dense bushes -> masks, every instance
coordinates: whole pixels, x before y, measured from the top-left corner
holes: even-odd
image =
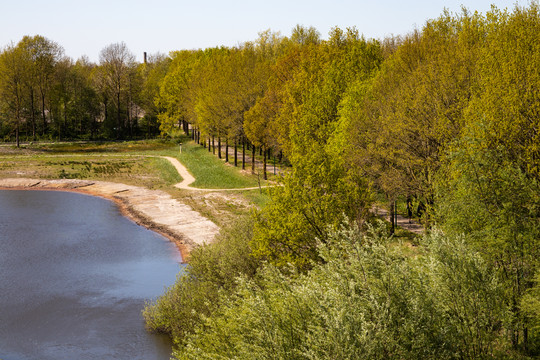
[[[183,340],[175,355],[179,359],[415,359],[476,359],[497,357],[510,346],[500,334],[508,322],[508,309],[503,300],[504,294],[497,271],[476,252],[466,245],[464,239],[447,237],[438,232],[424,238],[421,246],[405,257],[400,247],[378,228],[372,228],[365,234],[353,226],[330,232],[327,244],[319,243],[318,253],[323,260],[307,273],[298,274],[292,266],[285,271],[265,263],[254,276],[251,265],[241,271],[230,269],[229,281],[222,279],[222,290],[199,287],[204,293],[193,293],[194,288],[175,286],[157,306],[163,308],[164,302],[194,296],[206,306],[190,308],[200,316],[193,323],[192,334],[181,333]],[[207,267],[203,272],[198,261],[180,284],[194,281],[194,272],[209,274],[227,270],[222,266]]]
[[[200,247],[192,252],[189,266],[178,275],[176,283],[172,286],[154,303],[147,305],[143,313],[147,326],[151,330],[169,334],[178,343],[182,343],[186,337],[220,306],[222,298],[221,293],[227,293],[232,291],[236,285],[235,278],[242,275],[250,277],[254,275],[258,264],[250,254],[249,242],[252,236],[252,221],[248,218],[240,219],[232,228],[224,229],[213,244]]]

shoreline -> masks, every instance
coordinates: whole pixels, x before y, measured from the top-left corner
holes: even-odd
[[[153,190],[124,184],[100,181],[69,179],[51,180],[20,178],[0,179],[0,190],[53,191],[74,192],[103,198],[114,202],[122,214],[135,223],[157,233],[165,237],[176,245],[182,257],[182,263],[186,263],[189,259],[190,252],[194,247],[212,242],[219,229],[216,225],[186,205],[173,198],[168,194],[159,190]]]

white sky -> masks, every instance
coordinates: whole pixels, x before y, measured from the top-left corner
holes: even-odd
[[[158,52],[167,53],[172,50],[205,48],[222,45],[235,46],[242,42],[256,40],[259,32],[268,29],[288,36],[295,25],[314,26],[325,39],[331,27],[338,26],[343,29],[354,26],[368,38],[381,38],[393,34],[405,34],[416,27],[421,28],[427,20],[438,17],[445,7],[452,12],[459,12],[462,5],[471,11],[477,10],[484,13],[490,9],[491,4],[512,10],[516,4],[528,6],[529,0],[419,0],[415,1],[395,0],[233,0],[226,1],[210,0],[85,0],[0,0],[0,47],[17,42],[25,35],[42,35],[64,46],[66,54],[74,59],[86,54],[92,61],[98,61],[100,50],[111,43],[124,41],[141,62],[144,50],[150,54]]]

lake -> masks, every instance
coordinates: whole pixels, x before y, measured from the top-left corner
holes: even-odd
[[[167,337],[150,334],[145,330],[141,312],[146,301],[154,299],[175,282],[176,274],[182,269],[180,254],[174,245],[163,237],[136,224],[122,215],[114,203],[104,199],[76,193],[53,191],[0,191],[0,360],[39,359],[170,359],[171,343]]]

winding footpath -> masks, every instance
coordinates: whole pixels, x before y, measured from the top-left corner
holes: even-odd
[[[183,179],[183,181],[174,185],[177,188],[186,190],[199,191],[211,192],[222,191],[236,191],[253,190],[270,187],[270,186],[253,187],[243,188],[231,188],[227,189],[223,188],[215,189],[197,188],[190,186],[196,180],[187,169],[184,165],[179,162],[176,158],[165,156],[160,157],[166,159],[176,168],[177,171]]]

